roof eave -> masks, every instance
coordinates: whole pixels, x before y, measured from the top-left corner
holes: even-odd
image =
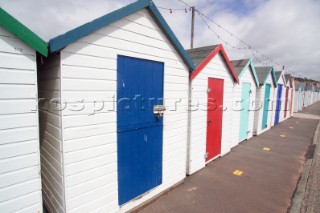
[[[140,0],[135,2],[101,17],[94,20],[65,33],[54,38],[50,39],[49,44],[50,53],[58,52],[59,51],[68,45],[88,35],[97,30],[101,29],[101,28],[110,24],[120,19],[147,7],[151,2],[148,0]]]
[[[222,55],[222,57],[226,63],[229,70],[234,79],[235,82],[239,84],[239,80],[237,75],[232,65],[231,64],[229,59],[222,45],[223,44],[219,44],[198,66],[190,76],[190,79],[193,80],[201,71],[211,60],[213,58],[220,52]]]
[[[245,70],[250,66],[252,70],[252,73],[254,77],[254,81],[255,81],[257,87],[259,87],[259,81],[254,67],[252,59],[250,58],[248,61],[248,62],[241,72],[238,77],[240,79],[244,73]]]
[[[7,12],[0,8],[0,13],[1,21],[0,26],[4,27],[5,29],[16,36],[41,54],[45,56],[48,56],[48,44],[42,39],[37,35],[21,23],[16,19],[9,14]]]
[[[158,23],[176,49],[177,50],[187,66],[188,66],[189,70],[190,71],[191,71],[195,70],[195,66],[192,60],[175,35],[165,20],[162,16],[157,8],[152,1],[151,1],[148,7],[152,12],[152,14],[155,18],[155,19]]]
[[[278,85],[277,80],[275,74],[274,68],[272,66],[270,73],[271,71],[271,73],[275,87],[279,86]]]
[[[74,29],[62,35],[58,36],[54,38],[49,41],[49,47],[51,53],[59,51],[70,44],[90,34],[95,31],[100,29],[106,26],[134,13],[142,9],[148,9],[151,13],[155,20],[169,39],[187,66],[190,72],[195,69],[195,65],[173,32],[160,13],[157,8],[152,1],[148,0],[140,0],[135,2],[92,21]]]

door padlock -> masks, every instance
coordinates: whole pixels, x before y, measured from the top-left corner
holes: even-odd
[[[164,112],[166,109],[164,105],[154,105],[153,108],[153,114],[154,114],[156,115],[158,120],[160,120],[163,116]]]

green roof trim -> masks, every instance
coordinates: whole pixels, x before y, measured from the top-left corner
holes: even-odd
[[[5,29],[13,34],[40,53],[45,56],[48,56],[48,44],[42,39],[25,26],[1,8],[0,9],[0,26],[5,28]]]

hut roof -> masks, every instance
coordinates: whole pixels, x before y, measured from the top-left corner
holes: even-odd
[[[270,74],[272,75],[272,78],[275,86],[277,86],[277,81],[273,67],[255,67],[255,68],[259,82],[260,86],[264,85],[266,82],[266,81]]]
[[[234,60],[230,61],[230,62],[234,68],[235,71],[239,79],[240,79],[246,69],[250,66],[252,73],[254,79],[257,86],[259,87],[259,81],[254,67],[253,63],[251,59],[242,59],[238,60]]]
[[[70,44],[90,34],[123,18],[136,12],[142,9],[147,9],[158,24],[164,33],[173,45],[188,67],[190,71],[193,71],[195,67],[191,59],[177,38],[152,1],[148,0],[139,0],[137,1],[117,10],[114,11],[94,20],[65,33],[49,40],[49,48],[51,53],[59,51]]]
[[[205,60],[210,53],[215,50],[218,45],[210,45],[212,46],[208,46],[197,48],[187,50],[187,52],[193,61],[196,67],[200,65],[201,62]]]
[[[196,68],[191,75],[191,79],[194,79],[201,71],[210,61],[213,57],[214,58],[219,52],[226,63],[226,64],[230,72],[233,77],[235,82],[239,83],[239,80],[235,71],[232,65],[231,64],[229,59],[222,45],[220,43],[219,45],[205,46],[206,47],[195,48],[187,51],[194,62],[196,66]]]

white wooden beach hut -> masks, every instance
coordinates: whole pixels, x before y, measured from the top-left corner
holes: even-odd
[[[234,85],[238,82],[238,78],[221,44],[219,45],[203,47],[187,50],[197,68],[191,75],[191,98],[192,104],[190,111],[190,118],[188,156],[188,174],[192,174],[205,166],[205,164],[220,156],[222,156],[229,152],[231,148],[232,130],[232,108]]]
[[[42,201],[40,169],[39,132],[37,102],[38,97],[37,88],[37,74],[36,51],[46,56],[48,51],[46,43],[39,37],[2,9],[0,8],[0,100],[0,204],[0,212],[42,212]]]
[[[41,109],[41,144],[44,203],[50,212],[125,212],[145,202],[183,180],[186,174],[187,135],[188,121],[188,96],[189,74],[194,68],[193,63],[151,0],[140,0],[50,40],[50,56],[40,67],[40,85],[41,97],[48,99],[57,98],[58,103],[44,104]]]
[[[240,142],[247,139],[253,137],[254,117],[254,109],[256,100],[256,90],[259,86],[259,83],[256,72],[251,59],[244,59],[240,60],[232,60],[231,62],[237,75],[239,80],[239,84],[236,84],[234,88],[233,113],[232,120],[232,134],[231,147],[235,146]]]
[[[288,93],[286,97],[286,102],[285,107],[284,118],[286,119],[292,116],[293,111],[292,109],[294,94],[294,92],[292,80],[293,80],[290,74],[285,74],[286,84],[287,90],[288,88]]]
[[[303,105],[305,92],[304,90],[305,86],[305,82],[303,82],[297,79],[295,79],[294,83],[295,87],[295,91],[294,108],[294,112],[297,112],[303,109]]]
[[[258,135],[270,129],[274,110],[273,111],[274,95],[274,91],[277,86],[277,83],[273,67],[255,67],[259,82],[259,88],[256,93],[256,101],[254,121],[254,135]]]

